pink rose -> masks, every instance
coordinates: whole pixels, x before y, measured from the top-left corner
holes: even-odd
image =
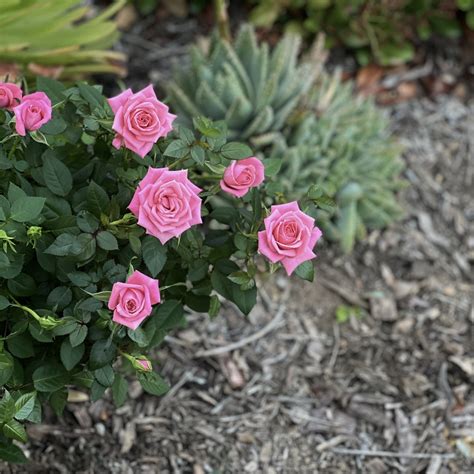
[[[225,169],[223,180],[220,181],[221,189],[229,193],[238,197],[242,197],[248,192],[250,188],[259,186],[264,181],[264,167],[261,161],[255,157],[251,157],[237,161],[232,161],[230,165]]]
[[[6,83],[0,82],[0,108],[5,108],[8,110],[13,110],[13,108],[21,102],[22,94],[22,90],[16,84],[10,83]]]
[[[149,168],[147,174],[139,184],[128,207],[138,219],[138,224],[146,229],[147,234],[157,237],[163,245],[172,238],[180,235],[193,225],[202,223],[201,214],[201,199],[198,195],[201,189],[194,185],[187,177],[187,170],[171,171],[166,168]]]
[[[108,306],[109,310],[114,310],[113,321],[134,330],[140,325],[143,320],[151,314],[153,305],[160,302],[159,281],[148,276],[138,271],[134,271],[132,275],[128,278],[126,283],[118,282],[113,284],[111,295],[109,299]]]
[[[146,359],[137,359],[137,362],[139,370],[142,370],[148,372],[152,370],[152,365],[150,361]]]
[[[322,234],[321,230],[314,225],[314,219],[303,212],[299,208],[298,203],[295,201],[285,204],[272,206],[270,215],[264,220],[265,226],[265,230],[258,232],[259,252],[267,257],[272,263],[281,262],[290,276],[297,266],[306,261],[316,257],[313,251],[314,246]]]
[[[143,158],[148,153],[159,138],[164,137],[172,130],[172,123],[177,116],[170,113],[168,107],[157,99],[152,84],[134,95],[130,88],[112,98],[107,100],[115,115],[113,128],[117,133],[113,142],[113,146],[118,149],[123,146],[133,151]]]
[[[20,104],[14,107],[13,109],[16,119],[16,130],[19,135],[24,136],[26,135],[26,130],[31,131],[37,130],[51,119],[52,113],[52,107],[51,102],[47,95],[43,92],[36,92],[31,94],[24,96]]]

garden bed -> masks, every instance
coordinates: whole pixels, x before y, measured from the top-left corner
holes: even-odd
[[[108,399],[90,404],[84,394],[74,392],[63,419],[48,415],[44,425],[30,425],[27,451],[32,461],[27,472],[64,473],[229,472],[395,472],[470,473],[472,468],[462,453],[472,449],[472,425],[474,414],[472,332],[474,283],[472,277],[474,221],[472,190],[474,183],[472,103],[464,105],[452,97],[440,97],[435,101],[422,100],[403,103],[392,109],[395,131],[405,146],[406,176],[409,186],[402,195],[407,217],[384,232],[375,232],[349,257],[342,257],[326,246],[320,246],[315,284],[290,282],[278,277],[263,284],[262,298],[247,320],[231,307],[214,322],[193,314],[188,328],[171,336],[165,348],[159,352],[160,372],[172,383],[172,391],[162,399],[142,394],[139,384],[132,384],[131,399],[117,411]],[[25,467],[4,467],[0,472],[25,472]],[[352,311],[340,306],[360,308]]]

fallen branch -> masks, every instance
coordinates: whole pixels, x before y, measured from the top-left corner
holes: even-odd
[[[440,454],[436,453],[416,453],[398,452],[370,450],[354,449],[336,448],[328,450],[336,454],[359,456],[387,457],[419,459],[429,459],[436,456],[445,459],[449,459],[457,457],[455,454],[449,453]]]

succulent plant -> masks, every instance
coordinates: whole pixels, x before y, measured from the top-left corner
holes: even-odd
[[[317,209],[318,222],[325,230],[326,237],[340,241],[342,249],[347,252],[351,250],[356,239],[364,237],[366,229],[383,228],[403,213],[396,201],[396,192],[404,184],[398,177],[403,166],[399,158],[400,148],[390,136],[388,118],[369,98],[354,96],[352,83],[341,83],[338,75],[322,74],[308,96],[305,111],[295,118],[286,140],[281,140],[274,145],[271,158],[282,158],[282,167],[283,187],[292,193],[295,198],[300,198],[309,186],[313,186],[313,191],[319,187],[338,204],[332,214],[323,209]]]
[[[234,46],[217,36],[213,36],[208,54],[199,49],[192,48],[190,66],[182,70],[177,70],[172,81],[168,86],[169,102],[183,124],[190,125],[192,116],[204,115],[214,120],[225,120],[228,126],[230,138],[254,142],[259,136],[282,129],[288,117],[296,107],[315,79],[316,69],[309,64],[298,64],[300,37],[288,33],[271,53],[267,43],[258,44],[253,29],[245,25],[239,33]]]
[[[117,25],[109,19],[125,4],[126,0],[117,0],[109,7],[95,17],[90,19],[91,7],[84,6],[82,0],[2,0],[0,15],[0,63],[12,64],[19,67],[21,73],[32,75],[40,73],[47,73],[63,78],[78,77],[95,73],[109,73],[122,74],[125,70],[120,63],[124,61],[124,55],[107,49],[118,39]]]

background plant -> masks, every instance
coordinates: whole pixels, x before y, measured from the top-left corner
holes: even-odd
[[[93,18],[90,18],[92,11],[90,6],[85,6],[81,0],[2,0],[0,15],[0,62],[19,66],[22,73],[32,75],[41,71],[48,72],[62,78],[75,78],[96,73],[110,73],[122,75],[124,71],[124,55],[109,49],[119,37],[116,23],[110,19],[124,5],[127,0],[117,0],[106,9]]]
[[[282,167],[278,184],[291,197],[297,199],[301,197],[304,189],[313,186],[312,196],[317,199],[322,191],[335,202],[337,206],[327,206],[316,211],[317,222],[324,228],[326,238],[339,241],[343,250],[349,253],[357,239],[364,240],[367,230],[383,228],[402,216],[402,210],[397,201],[396,193],[404,183],[397,178],[403,167],[399,158],[400,148],[390,136],[388,117],[369,99],[354,95],[352,83],[341,83],[339,75],[322,74],[318,79],[310,94],[305,98],[306,110],[295,116],[285,139],[275,140],[270,157],[281,159]]]
[[[372,60],[383,65],[399,64],[412,59],[415,53],[414,42],[427,39],[433,34],[439,34],[448,37],[459,37],[462,32],[462,23],[458,20],[459,13],[457,9],[466,12],[465,19],[469,28],[474,28],[474,2],[470,0],[458,0],[454,2],[446,2],[442,0],[312,0],[252,0],[255,5],[250,17],[252,22],[257,26],[270,27],[277,24],[307,36],[323,31],[328,35],[328,45],[341,44],[355,51],[359,63],[365,64]]]
[[[256,143],[261,136],[272,132],[278,132],[283,128],[288,117],[297,106],[303,96],[309,89],[316,76],[316,69],[309,64],[298,64],[298,56],[300,41],[299,36],[290,34],[285,36],[272,53],[267,43],[258,44],[253,29],[248,26],[243,26],[233,45],[214,34],[208,53],[196,47],[191,48],[191,65],[186,69],[176,69],[173,79],[168,85],[169,99],[184,125],[190,125],[193,116],[204,115],[214,120],[225,120],[229,128],[229,137]]]
[[[245,25],[233,44],[215,36],[208,54],[194,48],[191,52],[191,64],[188,69],[178,70],[168,89],[170,100],[182,123],[190,123],[194,115],[201,114],[214,119],[225,118],[229,123],[232,136],[248,142],[271,158],[269,166],[277,172],[282,167],[281,172],[268,189],[276,196],[283,192],[300,199],[309,187],[313,186],[312,197],[320,200],[322,193],[332,199],[319,203],[320,208],[316,215],[325,232],[325,237],[339,241],[346,252],[351,250],[357,237],[362,238],[368,229],[384,227],[401,215],[401,211],[396,202],[396,192],[401,186],[398,176],[402,167],[398,157],[401,150],[391,141],[387,118],[369,99],[353,96],[352,84],[342,85],[337,75],[319,75],[322,65],[311,56],[307,62],[298,60],[299,40],[294,34],[288,34],[271,53],[266,43],[258,44],[252,29]]]
[[[253,154],[247,145],[227,140],[225,123],[196,117],[191,128],[180,127],[169,137],[158,142],[143,160],[125,148],[112,149],[112,112],[100,88],[81,83],[69,88],[51,79],[38,78],[37,89],[45,92],[53,104],[53,118],[38,130],[21,137],[15,134],[11,111],[0,111],[0,458],[13,462],[25,460],[22,452],[11,440],[26,441],[24,422],[40,422],[42,406],[47,402],[59,416],[65,407],[69,385],[90,389],[91,400],[99,399],[109,387],[117,406],[124,402],[127,392],[126,373],[134,371],[145,391],[158,396],[167,390],[167,384],[152,368],[145,354],[161,343],[169,332],[186,324],[186,313],[191,310],[217,316],[223,298],[232,302],[246,315],[256,303],[257,235],[270,204],[282,201],[262,186],[253,189],[240,200],[222,193],[219,183],[228,164]],[[203,225],[195,226],[163,245],[157,238],[147,235],[127,208],[138,185],[150,166],[156,168],[187,169],[189,179],[201,187]],[[153,313],[135,331],[114,323],[106,304],[113,284],[124,281],[135,269],[160,280],[162,302],[153,306]],[[307,261],[295,271],[301,278],[313,279],[313,265]],[[305,209],[313,202],[306,197],[300,203]],[[276,172],[268,161],[268,175]]]

